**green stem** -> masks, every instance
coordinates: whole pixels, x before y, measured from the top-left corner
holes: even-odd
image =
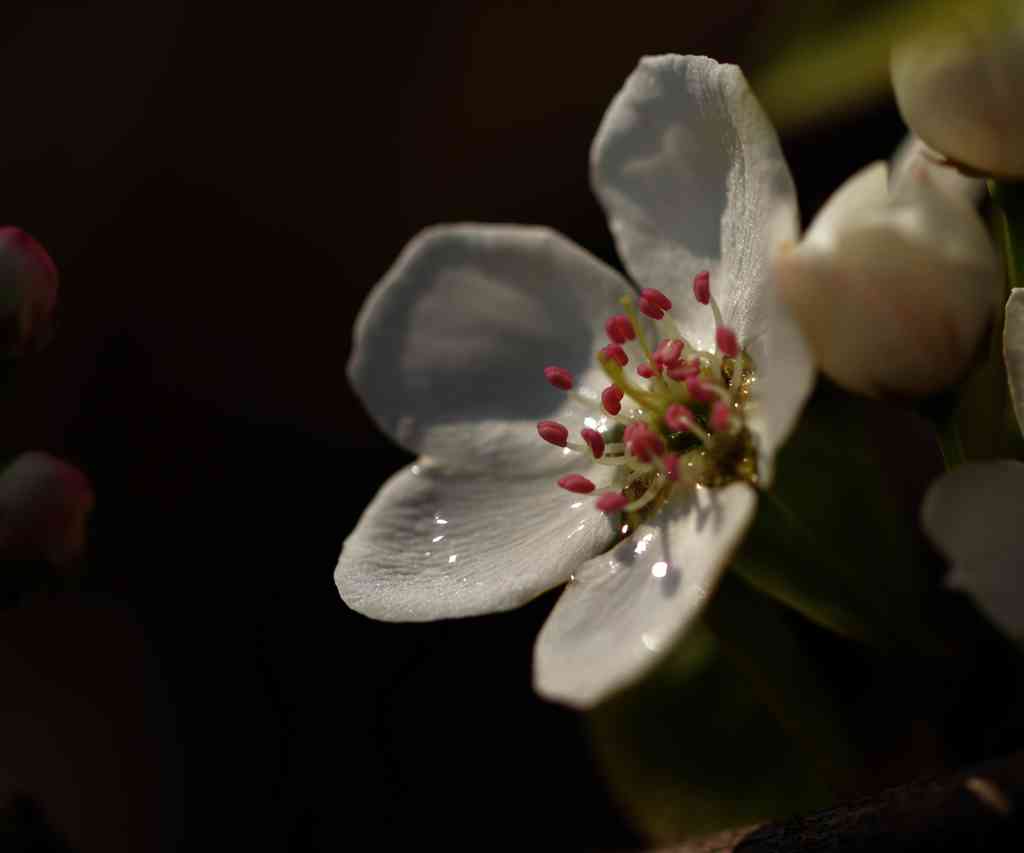
[[[816,770],[820,778],[835,791],[841,791],[856,780],[863,767],[863,759],[852,739],[837,698],[779,611],[736,575],[726,575],[722,580],[711,604],[705,614],[705,621],[729,659],[745,676],[762,701]]]
[[[937,424],[937,432],[939,444],[945,467],[947,471],[966,461],[966,455],[964,449],[959,427],[958,417],[954,414],[942,423]]]
[[[1006,263],[1008,288],[1020,287],[1024,281],[1024,185],[990,180],[987,183],[990,196],[998,223],[998,236]]]

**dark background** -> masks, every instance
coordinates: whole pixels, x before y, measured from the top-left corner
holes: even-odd
[[[614,808],[589,757],[582,718],[535,698],[528,683],[532,640],[553,600],[551,595],[516,613],[455,623],[405,626],[372,623],[344,608],[331,575],[343,539],[383,480],[409,458],[374,429],[344,380],[353,317],[369,289],[419,227],[438,221],[501,221],[551,224],[613,264],[613,244],[587,182],[587,149],[605,108],[643,53],[700,52],[748,65],[767,50],[758,30],[776,11],[770,4],[724,0],[711,4],[481,3],[240,6],[158,1],[5,6],[0,33],[0,222],[21,225],[46,244],[62,271],[60,330],[53,346],[24,364],[3,402],[2,449],[49,449],[87,471],[98,493],[88,565],[67,591],[36,594],[0,619],[0,787],[27,789],[80,851],[202,849],[337,850],[368,834],[377,849],[433,840],[448,848],[536,845],[560,849],[625,848],[642,843]],[[855,167],[888,154],[902,133],[893,107],[885,102],[872,112],[812,127],[784,139],[806,217]]]

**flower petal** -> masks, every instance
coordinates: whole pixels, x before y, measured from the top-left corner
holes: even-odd
[[[736,483],[721,489],[682,490],[650,523],[642,524],[635,534],[608,553],[589,561],[575,573],[538,636],[534,657],[534,683],[539,694],[580,709],[592,707],[649,670],[698,617],[752,518],[756,507],[756,494],[748,485]]]
[[[894,153],[891,163],[890,181],[894,185],[913,174],[915,170],[925,170],[934,184],[947,193],[976,205],[982,200],[986,193],[985,183],[981,178],[970,177],[944,161],[943,155],[937,153],[911,132],[905,138]]]
[[[782,241],[797,239],[799,231],[795,189],[775,132],[739,69],[704,57],[670,55],[644,58],[609,107],[592,147],[592,184],[606,209],[619,252],[632,276],[643,286],[656,287],[678,300],[679,310],[672,309],[685,334],[703,348],[713,348],[714,323],[708,311],[694,301],[689,291],[693,276],[703,269],[711,270],[712,292],[743,343],[764,326],[761,305],[770,258]]]
[[[1024,288],[1013,288],[1006,304],[1003,343],[1003,350],[1011,398],[1019,427],[1024,431]]]
[[[424,459],[398,472],[384,485],[345,542],[334,577],[340,593],[350,607],[373,618],[391,621],[424,621],[510,610],[568,579],[571,570],[612,543],[614,532],[609,520],[596,509],[592,501],[559,489],[551,477],[494,478],[488,475],[465,475]],[[602,482],[600,472],[583,470],[595,482]],[[567,460],[565,470],[573,469]]]
[[[406,448],[441,459],[465,469],[544,471],[560,465],[558,451],[542,445],[534,430],[537,420],[579,416],[576,405],[544,380],[544,366],[564,366],[597,392],[604,383],[594,355],[603,343],[603,321],[616,310],[618,298],[630,288],[620,275],[554,231],[537,227],[486,225],[457,225],[429,228],[412,240],[367,300],[357,320],[348,371],[351,382],[380,426]],[[591,414],[601,417],[596,401]]]
[[[746,408],[747,423],[757,440],[759,484],[766,489],[773,483],[775,455],[795,428],[804,404],[814,388],[816,372],[813,356],[800,327],[787,307],[775,297],[773,283],[771,297],[765,300],[762,309],[765,315],[763,332],[752,340],[747,347],[757,369],[757,381],[753,384]]]
[[[997,626],[1016,640],[1024,640],[1024,529],[1019,521],[1024,507],[1024,464],[1009,459],[962,465],[944,475],[930,487],[922,506],[922,523],[931,539],[952,564],[946,583],[968,593]]]

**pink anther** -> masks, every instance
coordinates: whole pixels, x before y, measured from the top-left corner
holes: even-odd
[[[641,312],[652,319],[659,320],[664,316],[664,310],[656,303],[642,296],[638,301],[638,307]]]
[[[590,448],[595,458],[600,458],[604,455],[605,449],[605,442],[603,436],[597,431],[591,428],[584,428],[581,432],[582,438]]]
[[[571,492],[581,494],[589,494],[596,488],[593,482],[579,474],[574,473],[563,476],[558,481],[559,486]]]
[[[722,432],[729,429],[731,417],[730,407],[719,399],[712,405],[709,423],[710,429],[714,432]]]
[[[672,303],[664,293],[654,288],[646,288],[641,291],[641,298],[645,299],[650,303],[656,305],[664,311],[669,311],[672,307]]]
[[[674,432],[688,431],[695,420],[693,413],[689,408],[682,404],[674,403],[668,407],[665,413],[665,422],[669,429]]]
[[[690,362],[682,361],[678,364],[671,367],[667,370],[668,376],[674,380],[684,382],[691,377],[696,377],[700,371],[700,363],[698,358]]]
[[[635,422],[625,429],[623,436],[623,440],[630,453],[643,461],[649,461],[653,456],[660,455],[664,450],[664,444],[659,435],[652,430],[645,422]]]
[[[539,421],[537,425],[538,433],[542,439],[556,446],[565,447],[568,439],[568,431],[566,427],[557,422],[549,420]]]
[[[548,382],[555,387],[567,391],[573,387],[573,377],[571,373],[564,368],[556,366],[548,366],[544,368],[544,374]]]
[[[660,364],[666,367],[674,367],[680,358],[683,350],[683,342],[680,340],[664,340],[659,346],[653,355],[655,361]]]
[[[719,350],[728,357],[734,358],[738,355],[739,347],[736,333],[730,328],[726,326],[719,326],[716,330],[716,344]]]
[[[612,385],[607,387],[602,391],[601,398],[604,409],[611,415],[617,415],[621,409],[621,402],[625,393],[616,386]]]
[[[600,496],[596,501],[596,505],[599,510],[606,513],[618,512],[624,508],[630,501],[620,493],[610,492]]]
[[[613,360],[621,366],[628,364],[629,359],[624,349],[619,344],[609,344],[600,350],[601,357],[605,360]]]
[[[694,295],[698,302],[705,305],[709,304],[710,298],[710,275],[708,271],[701,271],[694,277],[693,284],[693,289]]]
[[[637,372],[641,377],[649,379],[661,372],[661,368],[660,365],[651,366],[651,364],[645,362],[637,366]]]
[[[666,474],[669,480],[674,482],[678,480],[679,458],[676,454],[666,453],[662,458],[662,463],[665,469]]]
[[[716,398],[715,393],[701,381],[699,377],[695,375],[685,379],[687,390],[692,397],[699,402],[707,403]]]
[[[635,331],[631,321],[627,315],[616,315],[609,318],[605,323],[605,329],[608,336],[611,341],[616,344],[622,344],[635,338]]]

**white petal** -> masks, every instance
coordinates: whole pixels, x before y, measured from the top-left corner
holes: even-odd
[[[814,388],[816,372],[812,353],[798,324],[787,307],[776,298],[765,301],[765,331],[746,346],[757,368],[757,376],[746,409],[747,423],[756,439],[758,455],[758,472],[760,485],[767,489],[773,482],[775,456],[795,427],[805,402]],[[770,290],[774,294],[774,281]]]
[[[1006,305],[1003,344],[1004,356],[1011,398],[1019,427],[1024,431],[1024,288],[1013,288]]]
[[[722,305],[725,320],[735,327],[743,343],[763,326],[761,303],[771,258],[781,242],[795,240],[799,232],[795,191],[776,134],[738,68],[703,57],[667,56],[644,58],[609,107],[591,151],[593,185],[608,214],[611,229],[626,267],[641,285],[659,288],[677,302],[672,311],[687,335],[703,348],[713,348],[713,321],[709,311],[692,299],[692,276],[704,269],[711,270],[712,292]]]
[[[540,227],[459,225],[430,228],[412,240],[367,300],[357,320],[348,371],[351,382],[380,426],[408,449],[445,460],[466,469],[540,471],[559,466],[559,450],[543,444],[534,430],[538,419],[564,419],[574,432],[583,426],[578,408],[544,380],[543,367],[557,364],[577,374],[577,381],[598,391],[606,384],[594,356],[603,343],[603,321],[618,310],[617,299],[629,289],[621,276],[554,231]],[[596,402],[591,414],[601,417]]]
[[[1019,94],[1024,82],[1024,15],[1018,6],[1010,20],[995,20],[966,4],[961,10],[946,10],[940,31],[923,30],[894,48],[892,56],[892,80],[897,103],[907,125],[936,150],[983,173],[1024,176],[1024,148],[1018,143],[1024,130],[1024,115],[1020,108]]]
[[[927,170],[913,170],[886,192],[884,163],[867,167],[845,183],[815,219],[804,241],[793,251],[780,253],[776,261],[779,290],[801,324],[821,369],[842,386],[866,394],[924,395],[947,388],[965,372],[993,312],[1002,277],[999,260],[982,221],[970,203],[938,188]]]
[[[854,225],[870,211],[875,211],[886,204],[889,196],[888,183],[888,167],[882,160],[864,167],[845,181],[829,198],[816,215],[803,238],[802,244],[812,246],[823,251],[834,251],[846,227]]]
[[[399,472],[384,485],[345,542],[334,577],[340,593],[349,607],[374,618],[391,621],[421,621],[468,616],[512,609],[568,579],[571,570],[609,545],[614,535],[611,524],[590,499],[558,488],[553,477],[496,478],[486,475],[465,475],[424,460]],[[579,471],[600,485],[603,472],[565,464],[565,469]]]
[[[1024,526],[1020,523],[1024,510],[1024,464],[1014,461],[1002,460],[962,465],[944,475],[930,487],[922,507],[923,526],[932,540],[952,564],[947,584],[968,593],[997,626],[1012,637],[1024,641]]]
[[[983,199],[986,193],[985,182],[979,178],[969,177],[953,166],[943,162],[944,158],[928,146],[916,135],[909,133],[893,155],[890,179],[894,185],[916,170],[924,169],[935,184],[945,192],[976,205]]]
[[[651,521],[610,552],[592,560],[575,573],[538,636],[534,658],[534,680],[537,691],[545,697],[578,708],[590,708],[647,672],[699,616],[754,515],[757,494],[747,485],[738,483],[719,489],[684,490]]]

